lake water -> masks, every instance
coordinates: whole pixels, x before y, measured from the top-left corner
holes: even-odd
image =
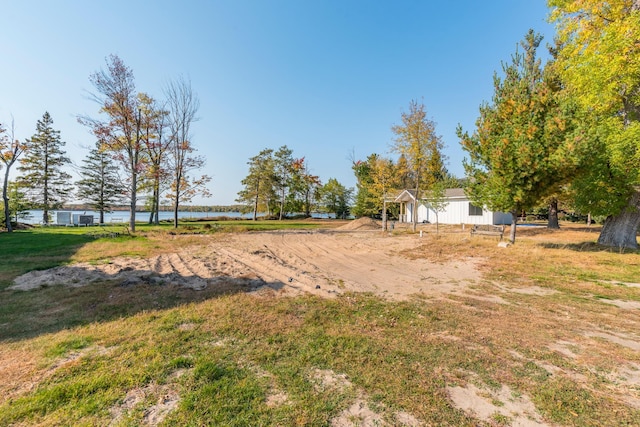
[[[236,218],[240,217],[245,218],[252,218],[252,213],[247,214],[243,214],[239,212],[197,212],[179,211],[177,216],[181,219],[188,218],[199,218],[225,216]],[[128,223],[130,218],[129,211],[116,211],[112,212],[105,212],[105,223]],[[51,223],[56,224],[57,212],[69,212],[73,215],[86,215],[94,217],[94,223],[98,223],[99,219],[99,213],[95,211],[89,211],[62,210],[58,211],[50,211]],[[19,221],[29,224],[37,224],[41,223],[43,214],[42,210],[28,210],[29,217]],[[136,212],[136,222],[148,222],[150,214],[150,212],[139,212]],[[159,220],[173,220],[173,211],[161,211],[159,214]]]
[[[179,211],[177,216],[181,219],[190,218],[225,217],[250,219],[254,216],[252,212],[245,214],[238,212],[199,212]],[[130,218],[129,211],[115,211],[110,213],[105,212],[105,223],[120,223],[127,224]],[[57,212],[68,212],[72,215],[86,215],[94,217],[94,223],[98,224],[99,218],[99,212],[91,211],[59,210],[61,211],[50,211],[51,224],[56,224],[57,218]],[[40,224],[42,220],[43,210],[28,210],[29,217],[21,219],[20,222],[31,224]],[[149,212],[136,212],[136,222],[148,222],[150,214]],[[161,211],[159,214],[159,220],[173,220],[173,211]],[[312,213],[312,217],[317,218],[328,218],[329,216],[323,213]]]

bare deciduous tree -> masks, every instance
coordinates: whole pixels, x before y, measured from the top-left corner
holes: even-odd
[[[107,61],[107,70],[101,70],[91,75],[90,80],[97,92],[91,96],[101,107],[101,111],[107,115],[107,120],[104,121],[87,117],[80,117],[79,121],[90,128],[97,139],[104,142],[104,148],[115,153],[117,158],[123,165],[128,175],[128,180],[130,204],[130,230],[135,232],[135,219],[139,176],[144,167],[143,158],[143,148],[140,136],[140,111],[136,93],[133,73],[117,55],[110,55]]]
[[[193,92],[190,81],[181,77],[167,84],[165,91],[169,113],[168,119],[171,141],[169,152],[170,171],[173,175],[169,197],[173,201],[174,215],[174,228],[178,227],[178,212],[180,203],[191,200],[195,196],[199,194],[206,197],[210,195],[205,185],[210,181],[210,176],[204,175],[197,177],[190,176],[193,172],[204,167],[205,163],[204,157],[195,154],[195,149],[191,140],[191,124],[197,120],[196,114],[199,108],[199,101],[197,95]]]

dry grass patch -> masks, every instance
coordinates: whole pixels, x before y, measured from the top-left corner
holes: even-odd
[[[111,258],[123,256],[140,257],[148,257],[161,255],[175,252],[188,247],[199,246],[223,237],[216,235],[171,235],[164,231],[157,231],[153,232],[139,233],[134,237],[124,236],[119,238],[111,239],[99,239],[83,246],[74,254],[71,260],[75,262],[94,262]]]

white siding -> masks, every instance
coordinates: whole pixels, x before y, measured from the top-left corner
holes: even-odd
[[[452,194],[449,199],[449,203],[445,207],[444,211],[438,213],[437,218],[436,213],[428,204],[420,203],[418,207],[418,224],[427,221],[431,223],[436,223],[436,218],[440,224],[489,224],[498,225],[511,223],[511,214],[500,212],[493,212],[484,208],[481,215],[470,215],[470,201],[460,191],[459,194]],[[412,222],[413,208],[413,202],[407,201],[407,197],[401,199],[407,202],[402,206],[406,206],[406,218],[401,214],[401,221]],[[398,199],[405,194],[403,193]]]
[[[496,225],[501,224],[510,224],[512,215],[499,212],[492,212],[486,209],[482,209],[482,215],[470,215],[469,200],[458,199],[456,200],[451,200],[447,205],[444,211],[438,213],[438,223],[443,224],[492,224]],[[436,214],[434,210],[429,208],[426,216],[428,221],[432,223],[436,223]]]
[[[428,208],[423,204],[418,205],[418,223],[422,223],[424,221],[430,221],[429,219],[432,212],[429,212]],[[406,223],[412,223],[413,219],[413,203],[407,203],[407,216]]]
[[[424,204],[420,204],[418,207],[418,222],[421,223],[425,221],[429,221],[429,212],[428,208]]]

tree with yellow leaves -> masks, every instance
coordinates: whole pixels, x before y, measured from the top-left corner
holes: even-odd
[[[636,234],[640,225],[640,0],[549,0],[560,43],[558,54],[559,71],[566,88],[566,96],[574,98],[586,113],[582,125],[582,132],[591,140],[590,167],[583,178],[575,182],[576,205],[586,212],[608,216],[597,242],[606,246],[637,249]]]
[[[444,178],[446,172],[443,163],[443,158],[441,152],[443,145],[441,138],[436,132],[435,123],[427,117],[425,105],[414,100],[409,104],[409,112],[402,112],[402,124],[393,126],[392,130],[396,136],[392,150],[405,157],[413,179],[412,186],[415,193],[416,203],[413,204],[412,221],[412,230],[415,231],[417,227],[418,205],[422,194],[438,181]]]

